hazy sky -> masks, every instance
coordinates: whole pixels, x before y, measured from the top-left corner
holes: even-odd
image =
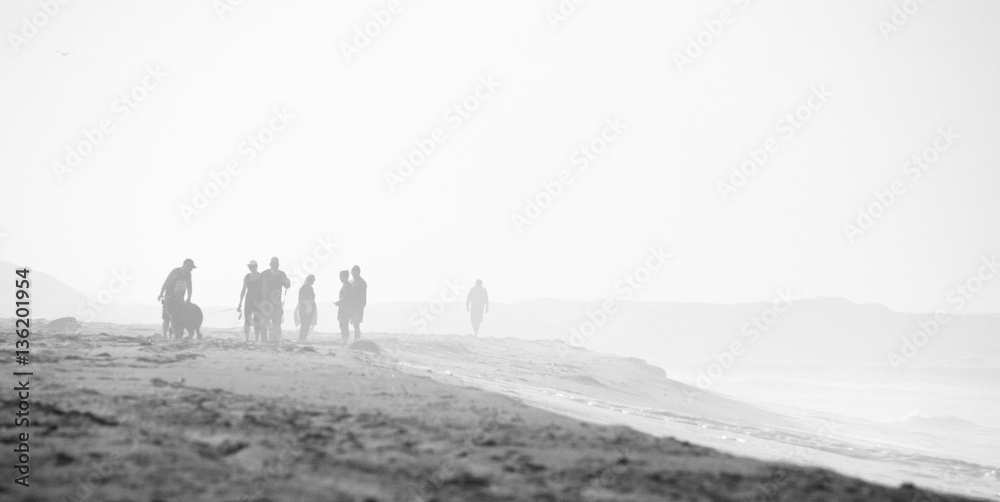
[[[196,261],[194,300],[202,304],[235,306],[246,261],[278,255],[288,270],[318,250],[317,238],[340,242],[340,249],[320,266],[316,290],[321,300],[336,296],[338,271],[358,262],[368,278],[370,302],[427,299],[438,295],[448,279],[484,280],[493,301],[508,302],[540,297],[592,299],[617,296],[616,283],[647,261],[649,247],[663,245],[673,256],[632,299],[737,303],[773,299],[777,287],[789,287],[805,296],[839,296],[916,312],[946,307],[949,291],[978,272],[981,258],[1000,254],[1000,3],[993,1],[929,2],[886,33],[896,1],[586,1],[553,27],[548,11],[561,5],[557,0],[346,2],[248,0],[224,13],[213,0],[68,2],[50,17],[35,0],[0,3],[0,170],[0,259],[36,267],[92,295],[123,269],[134,278],[115,301],[153,303],[163,278],[187,256]],[[843,228],[895,182],[905,190],[853,243]],[[513,219],[564,171],[574,180],[520,232]],[[719,187],[752,150],[769,147],[768,160],[724,201]],[[181,208],[232,162],[239,170],[200,213],[186,220]],[[428,159],[392,190],[384,177],[406,157],[434,144]],[[969,310],[1000,311],[1000,277],[970,301]],[[380,10],[385,26],[366,44],[356,37]],[[85,157],[70,173],[55,170],[82,141]],[[907,160],[922,153],[936,159],[918,179]],[[604,134],[592,147],[603,151],[585,168],[578,152]],[[254,134],[269,142],[257,151],[245,141]],[[695,56],[679,69],[677,56],[687,49]],[[799,109],[798,129],[782,117]]]

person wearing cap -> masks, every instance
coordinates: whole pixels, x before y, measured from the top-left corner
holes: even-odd
[[[262,298],[262,290],[261,275],[258,271],[258,265],[255,260],[251,260],[247,265],[249,272],[245,275],[237,309],[238,312],[242,312],[244,316],[244,331],[246,342],[249,342],[249,335],[251,324],[253,325],[255,336],[255,340],[259,341],[261,336],[262,315],[260,309],[260,305]]]
[[[279,261],[277,257],[272,257],[270,261],[270,268],[261,273],[262,300],[260,309],[263,314],[264,324],[264,331],[266,340],[275,343],[280,343],[281,333],[281,326],[283,315],[283,289],[290,288],[291,283],[286,274],[279,269]]]
[[[162,304],[163,336],[168,337],[168,327],[176,336],[180,336],[184,333],[179,326],[171,326],[172,321],[178,313],[179,307],[185,302],[190,302],[193,291],[191,271],[196,268],[192,258],[184,259],[182,266],[172,270],[161,287],[158,298]]]

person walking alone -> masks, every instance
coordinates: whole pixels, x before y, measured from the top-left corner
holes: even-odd
[[[479,329],[483,319],[484,313],[488,313],[489,309],[489,300],[487,291],[483,286],[483,280],[477,280],[475,285],[468,293],[466,305],[467,309],[471,314],[471,320],[474,332],[474,336],[478,336]]]

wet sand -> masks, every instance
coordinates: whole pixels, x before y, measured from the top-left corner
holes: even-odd
[[[680,440],[649,435],[624,427],[589,423],[524,404],[519,400],[471,386],[440,381],[442,372],[399,361],[405,351],[476,361],[476,352],[462,353],[444,337],[370,335],[380,353],[344,348],[329,335],[316,335],[309,344],[286,343],[281,349],[244,343],[235,332],[207,329],[204,341],[164,341],[153,326],[101,326],[101,333],[40,333],[32,339],[31,486],[26,489],[9,482],[0,485],[0,499],[127,501],[152,500],[217,501],[352,500],[367,501],[494,500],[693,500],[867,500],[904,501],[971,500],[928,492],[909,486],[894,488],[850,478],[825,470],[742,458]],[[13,370],[13,334],[5,328],[0,336],[5,350],[0,368],[7,380]],[[12,438],[8,428],[2,435],[5,465],[11,465]],[[9,411],[17,404],[10,391],[2,393],[2,408]]]

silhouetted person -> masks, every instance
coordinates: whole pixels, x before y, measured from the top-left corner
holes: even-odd
[[[487,291],[482,285],[482,280],[477,280],[475,286],[469,291],[466,303],[467,311],[471,312],[471,320],[475,336],[478,336],[479,329],[483,319],[484,313],[488,313],[489,309],[489,300]]]
[[[355,341],[359,340],[361,336],[360,324],[363,320],[364,310],[366,306],[367,296],[367,282],[360,276],[361,271],[359,265],[354,265],[351,270],[353,277],[351,284],[351,292],[353,311],[350,322],[354,325]]]
[[[283,315],[283,301],[282,290],[290,287],[290,281],[284,272],[278,269],[279,261],[277,257],[272,257],[270,261],[270,268],[261,273],[262,296],[261,309],[264,319],[264,331],[267,340],[276,343],[280,343],[281,333],[281,326]]]
[[[353,310],[352,299],[351,285],[349,281],[350,276],[347,270],[340,271],[340,278],[342,285],[339,294],[339,300],[334,303],[338,306],[338,320],[343,340],[345,345],[348,343],[350,335],[349,328],[349,324]]]
[[[191,271],[196,267],[193,261],[189,258],[184,260],[182,266],[174,269],[169,273],[159,292],[158,299],[162,303],[163,335],[166,339],[168,335],[168,330],[172,330],[178,337],[183,335],[181,328],[177,325],[176,318],[183,303],[191,301],[193,290]]]
[[[298,305],[296,311],[300,327],[299,341],[304,342],[310,330],[317,322],[317,310],[315,300],[315,293],[313,287],[315,280],[315,276],[311,274],[306,277],[303,286],[299,288]]]
[[[244,278],[237,310],[238,312],[242,312],[244,316],[244,330],[246,341],[249,342],[249,335],[251,324],[253,325],[256,340],[260,341],[263,320],[263,316],[260,310],[260,306],[262,299],[262,290],[261,273],[257,271],[258,265],[255,260],[251,260],[247,266],[249,271]]]

